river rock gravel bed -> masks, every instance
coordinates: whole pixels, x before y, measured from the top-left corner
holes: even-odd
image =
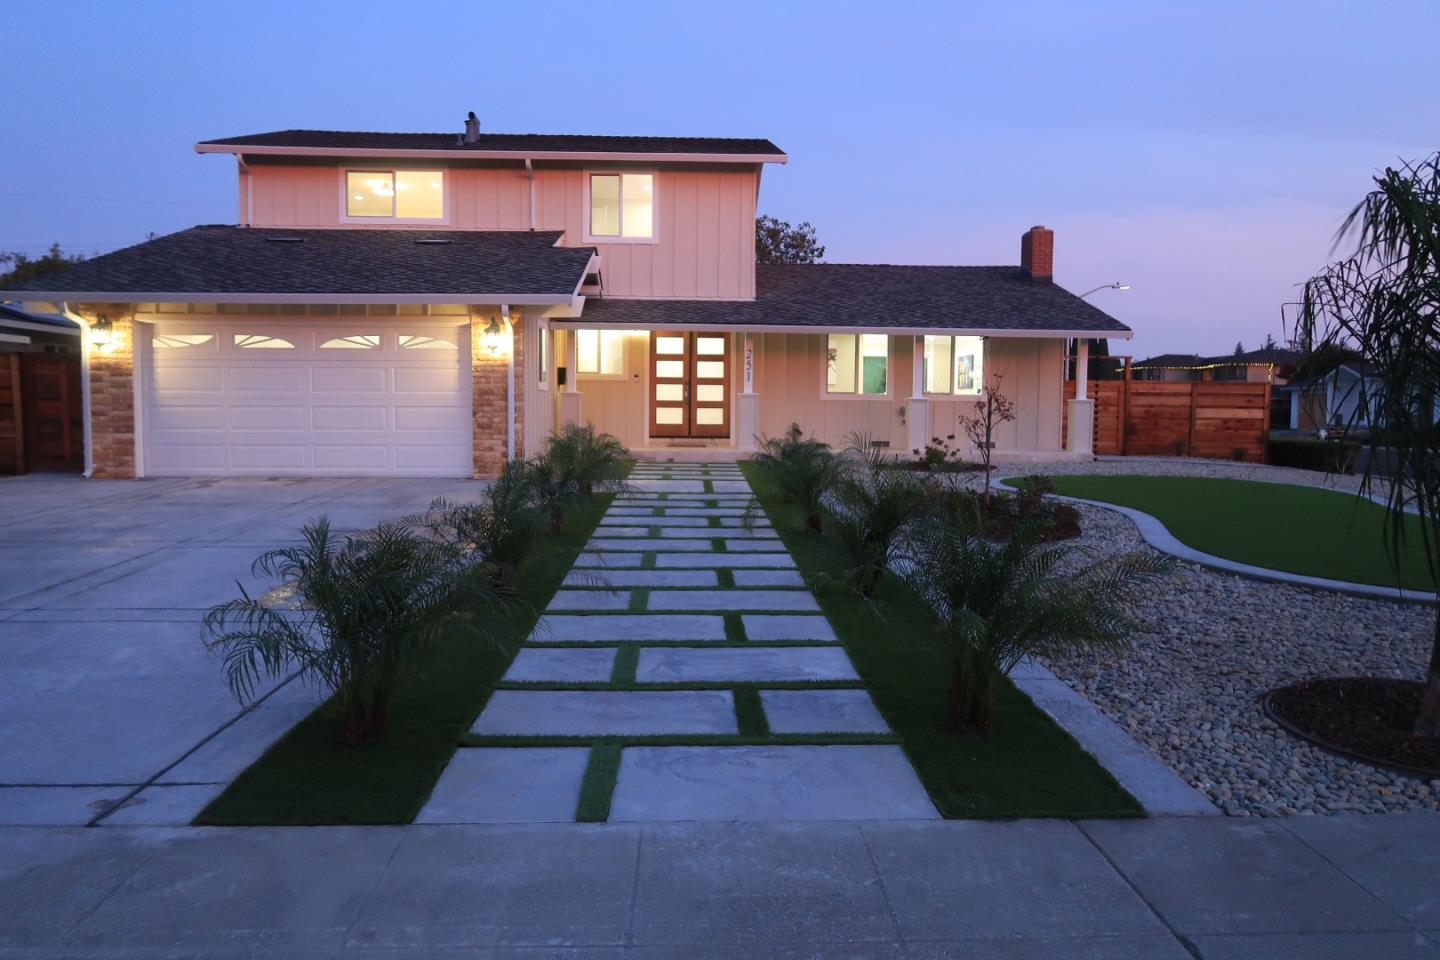
[[[1398,604],[1242,578],[1180,562],[1172,576],[1147,588],[1134,609],[1142,624],[1130,651],[1046,662],[1050,668],[1228,814],[1237,816],[1440,810],[1440,780],[1428,781],[1338,757],[1292,736],[1264,715],[1260,699],[1266,691],[1291,682],[1322,676],[1361,675],[1418,679],[1424,674],[1433,609],[1422,605]],[[1099,555],[1148,548],[1132,523],[1119,513],[1081,505],[1083,535],[1074,545]],[[1085,472],[1121,472],[1114,463],[1096,463]],[[1223,464],[1224,475],[1236,476],[1235,465]]]

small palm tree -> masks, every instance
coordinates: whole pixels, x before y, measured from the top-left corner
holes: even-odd
[[[518,569],[534,542],[534,537],[546,520],[545,508],[540,499],[539,471],[535,463],[516,457],[506,462],[498,478],[490,483],[479,501],[468,503],[453,503],[442,497],[433,500],[425,514],[408,518],[406,522],[426,530],[433,536],[446,540],[472,559],[492,564],[503,586],[513,587]]]
[[[241,597],[210,609],[204,619],[208,646],[222,656],[228,684],[239,701],[251,701],[262,681],[296,672],[339,697],[342,742],[353,746],[385,732],[391,692],[400,670],[413,653],[448,630],[463,629],[484,640],[496,639],[497,614],[505,609],[504,597],[488,564],[472,563],[454,544],[421,536],[403,524],[385,524],[363,536],[335,539],[326,518],[305,526],[302,546],[269,551],[256,560],[253,570],[291,585],[300,604],[299,611],[279,611],[249,596],[241,586]]]
[[[953,723],[958,730],[986,733],[991,729],[995,683],[1027,655],[1065,655],[1093,649],[1117,649],[1128,645],[1133,622],[1126,605],[1140,585],[1166,573],[1174,566],[1170,558],[1145,551],[1110,557],[1075,570],[1065,565],[1068,548],[1041,545],[1039,524],[1023,522],[1006,542],[994,543],[982,537],[978,509],[971,517],[941,517],[926,523],[912,540],[908,583],[937,612],[936,638],[951,651],[953,667],[949,696]]]
[[[786,501],[798,505],[804,514],[806,526],[819,533],[823,528],[824,499],[843,473],[843,465],[829,445],[813,437],[806,437],[798,424],[792,423],[787,432],[779,437],[759,437],[759,450],[751,460],[776,486]]]
[[[932,489],[924,475],[905,469],[897,469],[884,449],[862,434],[851,434],[849,441],[846,469],[835,488],[831,516],[831,534],[849,556],[851,577],[855,588],[865,597],[871,597],[894,560],[900,555],[905,531],[927,512],[935,501]]]
[[[595,492],[619,489],[623,482],[630,453],[619,440],[610,434],[600,432],[590,423],[582,425],[568,424],[548,438],[545,456],[561,483],[573,487],[582,498],[589,499]]]

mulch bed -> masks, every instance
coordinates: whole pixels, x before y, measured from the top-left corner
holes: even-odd
[[[1264,699],[1264,708],[1270,717],[1297,736],[1334,753],[1374,765],[1429,778],[1440,777],[1440,737],[1419,737],[1411,733],[1423,690],[1421,682],[1378,678],[1350,677],[1306,681],[1270,691]]]

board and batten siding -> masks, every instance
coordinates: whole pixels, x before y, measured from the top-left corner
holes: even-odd
[[[867,434],[871,439],[887,441],[896,454],[908,454],[908,423],[914,348],[914,337],[892,337],[887,395],[883,397],[826,394],[824,382],[826,339],[824,335],[768,333],[757,336],[756,391],[759,395],[759,424],[762,435],[778,436],[793,422],[833,446],[843,446],[851,433]],[[1062,340],[991,337],[986,344],[986,381],[999,377],[1000,391],[1015,403],[1016,420],[997,429],[997,457],[1009,453],[1058,452],[1062,450],[1061,422],[1064,345]],[[958,418],[974,411],[977,402],[971,398],[950,399],[929,395],[930,436],[963,435]],[[962,439],[959,444],[962,451],[969,446]]]
[[[757,169],[650,167],[628,168],[656,174],[655,242],[593,243],[585,242],[585,178],[588,167],[548,167],[535,170],[535,230],[564,230],[563,246],[595,246],[601,254],[605,295],[617,297],[750,299],[755,295],[754,220],[758,186]],[[342,219],[341,184],[344,166],[251,163],[249,173],[241,175],[241,222],[258,227],[335,228],[384,228],[385,221],[347,222]],[[436,229],[529,230],[529,184],[523,168],[464,166],[446,168],[448,222],[433,224]],[[424,229],[427,224],[395,224],[397,229]],[[596,172],[618,168],[597,166]]]

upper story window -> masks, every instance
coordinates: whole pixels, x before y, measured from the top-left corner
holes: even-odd
[[[589,210],[588,233],[591,238],[600,239],[608,238],[642,240],[654,239],[655,189],[655,175],[648,173],[594,173],[589,176]]]
[[[973,336],[925,336],[924,341],[924,389],[927,394],[966,396],[979,396],[983,378],[984,338]]]
[[[889,339],[888,335],[868,334],[832,334],[828,336],[827,353],[826,392],[834,394],[886,395],[888,390],[888,365]]]
[[[346,171],[346,218],[408,220],[443,220],[445,216],[444,189],[444,170],[429,170],[366,169]]]

